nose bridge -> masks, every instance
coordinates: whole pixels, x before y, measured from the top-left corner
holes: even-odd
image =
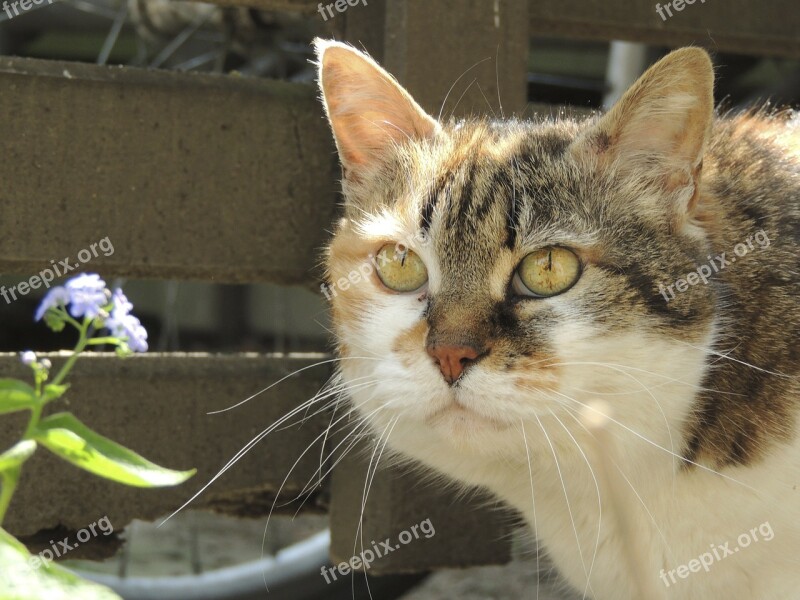
[[[430,325],[426,341],[426,348],[445,346],[456,347],[470,347],[474,348],[480,352],[487,346],[489,337],[485,332],[469,323],[460,324],[456,322],[449,322],[444,324]]]
[[[437,241],[441,278],[429,292],[427,319],[429,327],[427,347],[443,346],[472,347],[483,352],[490,336],[488,330],[492,304],[488,283],[492,266],[496,257],[492,257],[490,244],[475,231],[466,229],[461,221],[457,221]]]
[[[429,307],[428,320],[429,327],[425,345],[426,351],[440,371],[447,384],[454,385],[460,379],[465,370],[475,364],[489,352],[489,334],[480,304],[470,302],[470,298],[440,298]]]
[[[490,336],[488,322],[488,311],[485,306],[485,301],[472,294],[461,295],[447,294],[431,298],[427,319],[429,327],[426,342],[428,348],[440,346],[471,347],[481,352],[487,347]]]

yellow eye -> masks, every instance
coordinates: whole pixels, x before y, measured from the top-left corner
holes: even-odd
[[[411,250],[395,244],[387,244],[380,249],[376,257],[377,272],[380,279],[385,286],[391,290],[403,293],[414,292],[423,286],[428,280],[427,270],[421,258]]]
[[[581,274],[581,264],[576,254],[565,248],[552,246],[540,249],[526,256],[517,269],[512,284],[514,291],[521,295],[540,297],[550,297],[563,293],[572,287],[578,280]]]

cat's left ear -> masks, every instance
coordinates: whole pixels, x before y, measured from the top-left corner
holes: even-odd
[[[600,168],[611,166],[635,176],[657,180],[667,192],[676,193],[682,200],[682,211],[690,212],[694,208],[704,152],[709,139],[713,120],[713,67],[707,52],[697,48],[683,48],[668,55],[650,68],[600,121],[573,143],[571,150],[575,156],[588,156],[596,160]]]
[[[327,115],[332,128],[346,177],[377,167],[395,144],[433,137],[439,129],[438,123],[424,111],[395,79],[367,55],[345,44],[317,39],[314,43],[319,65],[319,82]]]

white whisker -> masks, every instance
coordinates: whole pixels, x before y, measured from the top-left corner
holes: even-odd
[[[327,360],[303,367],[285,376],[279,380],[247,398],[235,404],[224,409],[208,412],[207,415],[214,415],[234,409],[248,402],[263,393],[271,389],[282,382],[306,370],[320,366],[344,360],[380,360],[376,358],[364,357],[341,357]]]
[[[735,483],[753,491],[758,492],[756,489],[736,479],[677,454],[651,440],[612,417],[606,416],[609,420],[638,437],[643,441],[673,456],[686,463],[697,467],[701,469]],[[589,410],[596,412],[595,409],[575,399],[565,395],[555,390],[551,390],[555,393]]]
[[[572,510],[563,476],[556,452],[551,440],[538,416],[534,414],[535,418],[541,429],[550,447],[554,460],[555,465],[560,479],[565,498],[568,511],[574,534],[577,546],[579,556],[584,573],[588,580],[588,573],[583,556],[580,539],[575,522]]]
[[[771,371],[732,357],[709,348],[703,348],[695,346],[685,341],[673,338],[669,338],[675,341],[681,343],[694,349],[699,350],[742,365],[764,373],[790,379],[798,379],[800,376],[788,375],[783,373]]]
[[[596,541],[594,550],[587,577],[587,581],[583,596],[585,600],[589,590],[591,589],[591,576],[597,555],[601,535],[602,513],[602,507],[600,487],[591,464],[580,445],[569,430],[553,411],[548,409],[550,413],[562,427],[570,438],[575,444],[578,450],[586,463],[595,484],[598,504],[598,521]]]
[[[354,556],[360,539],[362,554],[364,549],[363,532],[363,519],[366,505],[375,474],[378,468],[380,459],[385,449],[391,434],[400,417],[398,416],[389,422],[384,430],[378,438],[370,460],[368,466],[364,489],[362,496],[362,503],[356,535],[354,541],[353,552]],[[366,570],[365,569],[364,576],[368,594],[371,600],[372,598],[371,591]],[[377,455],[377,460],[375,457],[384,434],[388,431],[386,439]],[[353,595],[355,592],[355,571],[352,580],[352,586]],[[372,469],[373,461],[375,465]],[[371,467],[372,473],[370,474]]]
[[[533,526],[536,542],[536,573],[537,579],[536,600],[538,600],[541,581],[540,556],[540,548],[536,510],[532,466],[529,448],[523,420],[519,419],[526,452],[531,491],[531,497],[533,513]]]

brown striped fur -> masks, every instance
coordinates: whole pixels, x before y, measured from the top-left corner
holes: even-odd
[[[676,152],[689,157],[708,142],[701,164],[690,175],[700,181],[686,213],[662,192],[662,206],[640,202],[640,196],[654,189],[652,170],[666,170],[666,166],[649,164],[653,156],[632,156],[622,167],[611,168],[620,132],[616,120],[625,120],[642,94],[626,95],[609,120],[527,122],[474,120],[435,125],[419,116],[407,132],[393,126],[372,127],[371,136],[392,132],[386,158],[345,179],[346,213],[328,254],[329,279],[335,282],[392,237],[369,238],[355,227],[365,216],[387,211],[430,232],[443,266],[441,291],[426,300],[426,323],[447,338],[457,326],[461,340],[492,339],[498,369],[510,358],[547,355],[549,310],[509,300],[506,280],[492,281],[489,265],[499,259],[509,275],[520,259],[520,239],[562,243],[578,250],[586,266],[575,307],[582,319],[609,330],[639,328],[697,344],[716,318],[720,326],[714,350],[728,358],[712,357],[712,366],[685,428],[685,456],[711,464],[746,463],[758,458],[774,442],[795,436],[800,318],[798,314],[798,229],[800,221],[800,130],[790,113],[762,111],[704,120],[702,110],[693,112]],[[667,304],[658,290],[722,252],[728,252],[761,229],[772,242],[768,251],[749,254],[735,266],[716,274],[708,286],[694,286]],[[354,286],[333,301],[335,321],[354,321],[369,308],[371,288]],[[690,94],[694,79],[660,71],[655,85],[679,85],[675,93]],[[673,70],[694,69],[700,52],[691,51]],[[649,135],[654,120],[646,108],[635,125]],[[681,234],[682,219],[695,219],[701,233]],[[676,167],[677,182],[660,183],[666,190],[689,183]],[[421,127],[441,130],[435,135],[417,135]],[[370,137],[369,152],[384,152]],[[414,101],[397,92],[403,103]]]

